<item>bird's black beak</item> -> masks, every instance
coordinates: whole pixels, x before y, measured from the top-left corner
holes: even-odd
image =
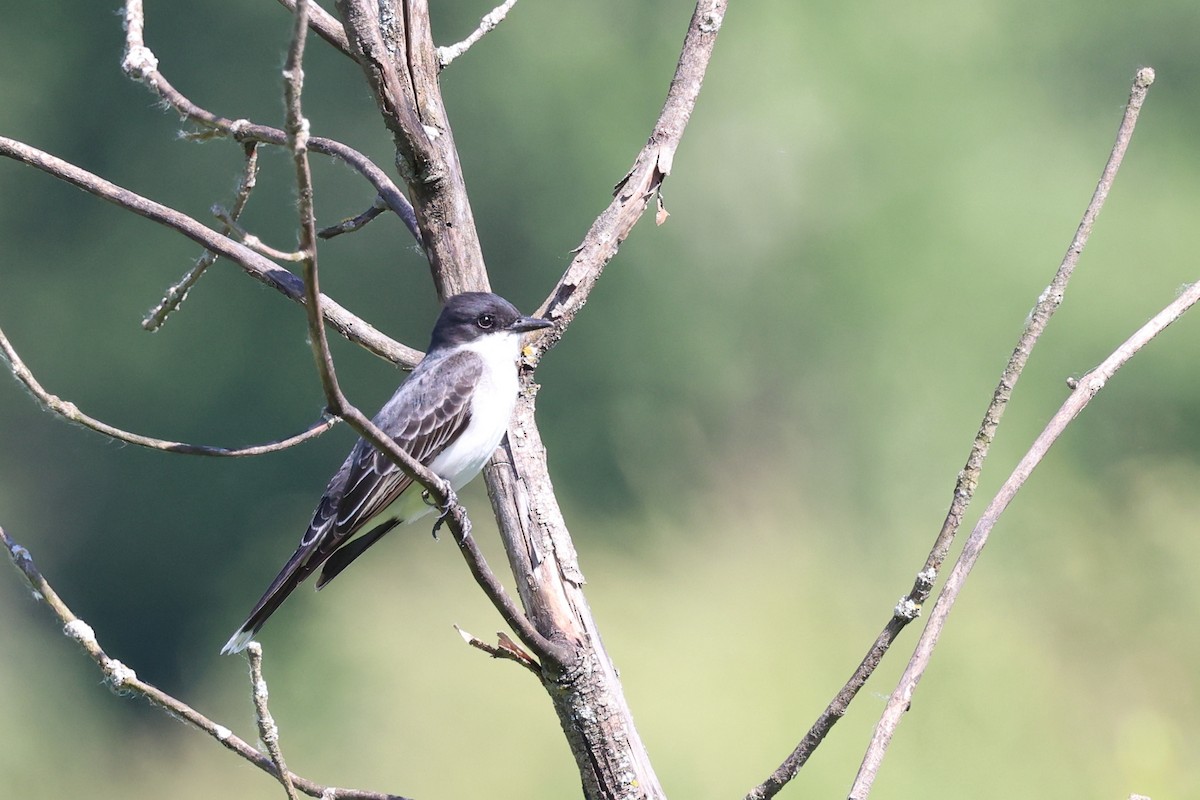
[[[520,317],[509,326],[509,331],[520,332],[525,332],[552,327],[554,323],[549,320],[531,317]]]

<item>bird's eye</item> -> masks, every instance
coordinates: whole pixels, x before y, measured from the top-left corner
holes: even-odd
[[[485,330],[493,328],[495,324],[495,319],[493,315],[489,314],[482,314],[477,319],[477,326]]]

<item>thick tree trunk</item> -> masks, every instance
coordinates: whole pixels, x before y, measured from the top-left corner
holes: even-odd
[[[582,578],[571,539],[555,497],[534,415],[533,391],[524,392],[510,430],[508,456],[494,458],[485,475],[523,606],[537,630],[565,653],[561,664],[543,663],[542,677],[579,767],[585,795],[594,800],[664,797],[582,591]],[[463,291],[486,290],[489,284],[454,143],[437,82],[437,58],[429,28],[425,0],[337,0],[352,52],[363,68],[396,145],[398,169],[408,185],[436,285],[442,297]]]

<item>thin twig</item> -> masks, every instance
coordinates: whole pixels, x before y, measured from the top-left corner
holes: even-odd
[[[252,123],[244,119],[233,120],[213,113],[197,105],[173,87],[157,69],[157,58],[145,44],[143,36],[144,16],[141,0],[126,0],[124,18],[126,33],[126,48],[121,67],[128,77],[146,86],[183,118],[210,131],[243,142],[253,141],[279,146],[287,146],[287,134],[278,129]],[[411,203],[387,174],[362,153],[337,141],[321,137],[310,137],[307,147],[316,152],[339,159],[360,173],[385,200],[388,206],[404,223],[420,247],[422,238]]]
[[[296,251],[283,251],[265,244],[261,239],[245,230],[229,212],[215,205],[212,210],[215,217],[224,224],[224,234],[228,236],[232,234],[236,235],[237,240],[253,250],[268,258],[278,261],[297,263],[303,260],[303,254]]]
[[[0,329],[0,359],[6,361],[13,375],[45,409],[67,420],[123,442],[153,449],[176,453],[216,457],[247,457],[280,451],[318,437],[340,421],[335,417],[327,415],[296,435],[265,444],[236,448],[227,448],[178,442],[149,437],[119,429],[85,414],[74,404],[46,391],[37,380],[15,350],[2,329]]]
[[[729,0],[700,0],[694,12],[665,102],[647,143],[639,153],[628,173],[614,188],[614,199],[597,218],[576,250],[571,263],[553,290],[536,312],[536,316],[552,319],[558,324],[531,342],[537,353],[530,358],[534,362],[559,341],[572,319],[582,308],[606,266],[659,191],[672,169],[674,156],[695,105]]]
[[[1160,333],[1200,300],[1200,281],[1192,284],[1178,297],[1138,330],[1099,365],[1077,380],[1074,390],[1045,427],[978,520],[933,607],[912,658],[888,702],[849,795],[853,800],[862,800],[867,797],[887,748],[925,670],[950,612],[963,586],[998,519],[1058,438],[1123,365]]]
[[[447,47],[438,47],[436,51],[440,68],[445,68],[455,59],[465,53],[485,35],[493,30],[504,20],[511,9],[516,4],[517,0],[504,0],[502,4],[483,16],[479,25],[466,39],[454,45]]]
[[[303,37],[305,33],[304,12],[305,0],[297,0],[296,24],[285,73],[287,130],[295,164],[301,229],[299,251],[305,255],[302,261],[311,346],[328,407],[427,491],[433,503],[446,510],[443,517],[465,557],[472,572],[504,618],[526,645],[545,663],[562,664],[565,653],[540,634],[507,593],[488,565],[471,534],[470,520],[449,484],[407,453],[348,401],[340,387],[322,322],[321,307],[324,301],[320,291],[311,177],[308,167],[306,146],[307,124],[301,109]]]
[[[317,233],[318,238],[327,240],[342,234],[359,230],[386,210],[386,206],[382,198],[377,196],[375,202],[364,211],[354,217],[346,219],[336,225],[324,228]]]
[[[174,230],[237,264],[250,276],[297,302],[304,302],[304,287],[302,279],[247,247],[224,236],[187,215],[116,185],[75,165],[18,141],[0,136],[0,155],[21,161],[116,205]],[[322,306],[325,319],[339,334],[381,357],[407,368],[414,366],[423,355],[420,351],[394,341],[329,298],[323,298]]]
[[[492,645],[467,632],[457,625],[453,626],[467,644],[488,654],[497,659],[511,660],[533,673],[541,681],[542,671],[536,660],[522,650],[505,635],[501,632],[497,633],[499,645]]]
[[[922,604],[927,600],[977,487],[983,464],[1012,393],[1033,349],[1065,295],[1065,290],[1113,182],[1127,148],[1148,88],[1153,81],[1153,70],[1147,68],[1138,71],[1112,151],[1071,243],[1050,284],[1038,299],[989,403],[965,464],[958,476],[947,515],[923,566],[908,594],[897,603],[890,618],[850,678],[817,719],[793,751],[769,777],[747,795],[747,800],[764,800],[773,796],[796,775],[833,726],[846,712],[847,708],[901,632],[918,614]]]
[[[452,504],[448,524],[472,574],[507,623],[523,642],[550,671],[557,671],[570,662],[570,649],[551,641],[538,631],[529,618],[509,595],[489,565],[471,532],[471,526],[463,508],[456,501]]]
[[[313,2],[309,2],[307,26],[323,39],[353,60],[354,56],[344,29],[340,22],[331,14]],[[278,0],[285,8],[294,13],[298,10],[296,0]]]
[[[78,643],[99,668],[106,683],[116,695],[141,697],[155,707],[207,734],[224,747],[273,776],[279,777],[277,769],[268,755],[261,753],[226,727],[211,720],[185,703],[138,678],[134,670],[107,655],[99,643],[92,627],[74,614],[38,570],[28,550],[10,538],[7,532],[0,526],[0,540],[12,562],[23,575],[31,589],[35,600],[46,604],[61,624],[64,634]],[[331,800],[406,800],[400,796],[383,793],[324,786],[290,773],[294,785],[306,795]]]
[[[292,38],[283,75],[284,79],[287,145],[292,157],[297,184],[299,224],[299,244],[307,317],[311,347],[326,398],[328,408],[340,416],[344,416],[344,406],[348,405],[339,388],[321,314],[322,300],[318,280],[313,186],[308,158],[309,124],[303,115],[301,105],[303,82],[303,53],[307,30],[307,0],[296,0]]]
[[[265,747],[276,769],[289,800],[297,800],[296,791],[283,757],[279,741],[279,730],[269,710],[268,704],[269,690],[262,671],[262,646],[257,642],[251,641],[247,648],[251,677],[253,701],[260,739]]]
[[[192,267],[179,281],[169,287],[159,304],[149,312],[140,325],[146,330],[153,332],[161,328],[170,314],[182,304],[191,289],[202,275],[220,256],[211,250],[205,250]],[[246,160],[232,209],[228,213],[229,223],[221,233],[226,236],[230,233],[231,227],[242,214],[256,183],[258,167],[257,152],[258,145],[255,141],[243,144]]]

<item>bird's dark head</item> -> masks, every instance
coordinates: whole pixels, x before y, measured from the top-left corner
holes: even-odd
[[[470,292],[451,296],[447,301],[435,325],[430,345],[430,351],[471,343],[483,337],[495,334],[516,334],[552,326],[552,321],[524,316],[511,303],[495,294],[483,292]]]

